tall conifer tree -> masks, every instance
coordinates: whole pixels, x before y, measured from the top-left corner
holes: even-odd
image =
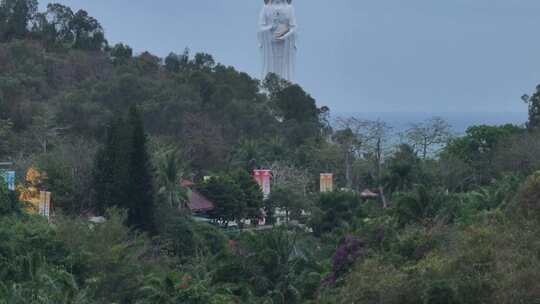
[[[150,232],[154,230],[154,191],[153,178],[150,159],[146,146],[147,140],[141,115],[136,107],[131,107],[128,116],[128,125],[130,125],[132,134],[131,141],[131,148],[129,154],[128,185],[126,193],[128,197],[129,208],[128,209],[128,220],[130,225]]]
[[[105,146],[97,153],[94,175],[94,186],[97,211],[102,214],[107,208],[116,207],[127,209],[128,213],[128,225],[147,231],[154,231],[154,196],[153,179],[150,160],[146,147],[146,137],[142,119],[136,107],[132,107],[129,111],[127,119],[116,118],[108,128]]]
[[[126,192],[128,177],[128,161],[130,148],[131,138],[130,126],[126,125],[125,119],[119,118],[115,118],[108,127],[105,145],[97,154],[94,175],[94,188],[95,192],[96,208],[99,213],[104,213],[105,209],[115,206],[128,209]]]

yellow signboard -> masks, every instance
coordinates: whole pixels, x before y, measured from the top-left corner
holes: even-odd
[[[48,218],[49,218],[51,209],[51,192],[41,191],[39,188],[42,182],[47,176],[33,168],[30,168],[27,173],[26,178],[27,186],[21,185],[18,186],[18,190],[20,193],[19,199],[24,202],[28,203],[26,211],[31,214],[39,214]]]

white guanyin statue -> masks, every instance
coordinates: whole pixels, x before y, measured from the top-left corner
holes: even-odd
[[[266,78],[269,73],[273,73],[290,82],[294,82],[295,71],[297,26],[294,8],[291,4],[292,0],[265,0],[265,4],[260,15],[258,36],[259,44],[262,55],[262,79]]]

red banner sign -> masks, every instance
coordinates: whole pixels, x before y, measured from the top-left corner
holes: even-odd
[[[325,174],[320,174],[320,192],[332,192],[333,190],[333,174],[329,173],[323,173]]]
[[[267,199],[270,194],[271,190],[271,183],[272,171],[270,170],[254,170],[253,174],[256,181],[258,183],[262,190],[265,199]]]

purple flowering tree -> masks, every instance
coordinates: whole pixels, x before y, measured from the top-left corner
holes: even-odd
[[[365,242],[364,242],[358,238],[351,235],[347,235],[342,241],[340,245],[337,249],[332,259],[332,274],[323,281],[323,286],[328,286],[335,285],[338,279],[342,277],[349,272],[354,264],[365,252]]]

